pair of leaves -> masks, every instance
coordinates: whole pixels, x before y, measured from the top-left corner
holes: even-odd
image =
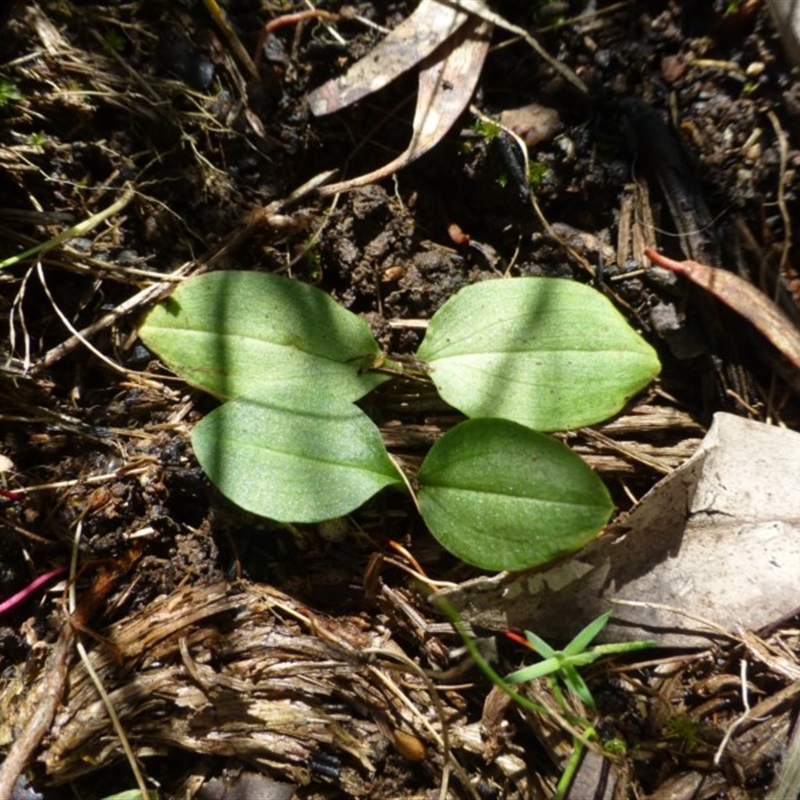
[[[485,282],[462,290],[434,315],[420,351],[443,398],[473,419],[453,428],[432,448],[419,473],[421,513],[432,532],[457,557],[488,569],[521,569],[581,548],[605,524],[613,508],[604,486],[588,467],[565,446],[537,432],[588,424],[614,413],[659,370],[655,355],[599,293],[569,281],[530,278]],[[242,272],[220,272],[199,276],[181,285],[166,303],[154,309],[139,332],[144,342],[190,382],[223,399],[233,398],[196,425],[191,439],[202,467],[225,495],[244,508],[280,521],[314,522],[348,513],[384,487],[404,482],[385,450],[377,427],[352,403],[387,378],[369,371],[380,351],[366,324],[313,287],[273,275]]]

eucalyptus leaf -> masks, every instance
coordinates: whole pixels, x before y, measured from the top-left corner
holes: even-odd
[[[660,365],[656,353],[627,323],[606,297],[593,289],[570,280],[547,278],[521,278],[486,281],[464,288],[444,304],[431,320],[417,356],[429,364],[431,377],[443,399],[469,417],[498,417],[515,421],[537,430],[548,431],[574,428],[599,422],[615,414],[659,373]]]
[[[200,465],[223,494],[239,506],[253,513],[282,522],[317,522],[341,516],[355,509],[384,487],[403,483],[402,477],[386,452],[379,430],[359,408],[351,403],[316,395],[290,407],[280,403],[241,398],[224,404],[205,417],[192,431],[192,443]]]
[[[462,560],[489,570],[521,570],[542,564],[577,550],[589,542],[604,526],[614,508],[606,488],[587,464],[562,443],[514,422],[500,419],[478,419],[464,422],[451,429],[432,447],[418,474],[420,511],[430,531],[445,548]]]
[[[387,376],[362,372],[381,351],[366,322],[337,304],[320,289],[273,274],[238,271],[222,271],[203,274],[181,284],[173,294],[149,313],[139,331],[140,337],[170,368],[191,383],[221,398],[241,397],[266,398],[282,395],[298,398],[313,391],[336,399],[356,400],[385,380]]]

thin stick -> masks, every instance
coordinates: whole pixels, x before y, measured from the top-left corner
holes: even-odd
[[[31,367],[31,372],[35,374],[48,368],[82,344],[90,337],[113,324],[116,320],[139,306],[152,302],[158,301],[174,289],[176,279],[187,275],[194,265],[190,261],[176,270],[165,278],[164,282],[146,287],[92,324],[78,332],[46,353]]]
[[[75,643],[79,656],[106,709],[119,740],[128,760],[136,782],[143,799],[149,800],[150,796],[144,777],[140,769],[132,748],[111,700],[89,658],[88,653],[80,639],[76,638]],[[73,625],[79,613],[76,597],[75,582],[80,541],[82,533],[82,518],[76,524],[70,567],[69,610]]]
[[[785,275],[786,266],[793,239],[791,216],[786,205],[785,190],[787,182],[787,168],[789,153],[787,137],[781,126],[776,114],[772,110],[768,110],[767,115],[772,125],[778,140],[780,157],[777,202],[784,225],[784,238],[781,249],[781,256],[778,269],[780,277]],[[776,290],[780,284],[776,283]]]
[[[544,60],[582,94],[587,95],[589,91],[586,85],[567,65],[550,55],[528,31],[507,21],[504,17],[491,11],[486,5],[484,0],[440,0],[447,5],[465,11],[519,36]]]
[[[0,262],[0,269],[12,266],[26,259],[40,254],[70,239],[83,236],[101,223],[123,210],[133,198],[135,194],[134,188],[128,183],[122,196],[106,209],[97,213],[66,230],[45,242],[37,245],[30,249]]]
[[[69,624],[65,623],[43,671],[44,675],[39,703],[19,733],[0,767],[0,797],[9,798],[13,796],[16,783],[34,751],[38,746],[50,727],[58,705],[61,700],[67,679],[71,644],[73,639],[72,630]]]
[[[37,263],[37,273],[42,287],[55,312],[64,325],[70,332],[76,338],[91,352],[114,371],[123,375],[128,375],[130,372],[106,356],[95,347],[77,331],[55,301],[50,291],[46,281],[40,259]]]
[[[259,67],[263,56],[263,48],[267,36],[282,27],[289,25],[296,25],[304,22],[310,19],[320,19],[335,22],[341,19],[340,15],[332,12],[316,9],[309,9],[307,10],[281,15],[269,21],[263,28],[257,44],[256,51],[253,62],[257,71]]]
[[[237,34],[230,24],[224,12],[215,0],[203,0],[205,7],[227,40],[235,56],[243,67],[251,80],[258,80],[259,76],[258,71],[249,54],[242,44]]]
[[[35,374],[47,369],[98,332],[112,325],[116,320],[141,306],[159,301],[174,290],[176,282],[191,275],[197,275],[208,270],[242,244],[252,235],[257,225],[269,223],[270,215],[278,213],[289,205],[298,201],[313,191],[334,173],[324,172],[308,181],[295,190],[286,198],[272,203],[254,214],[254,222],[245,226],[243,230],[236,231],[225,240],[218,249],[201,262],[187,262],[165,277],[162,282],[146,287],[92,324],[88,326],[44,354],[31,368],[31,372]]]
[[[736,730],[747,720],[751,712],[748,695],[747,680],[747,661],[743,658],[740,663],[740,676],[742,696],[742,701],[744,709],[743,713],[739,716],[729,725],[721,742],[713,758],[713,762],[716,767],[719,767],[726,748]]]
[[[42,671],[43,679],[35,690],[40,689],[36,698],[39,703],[32,703],[33,711],[18,734],[0,767],[0,798],[12,798],[19,777],[50,727],[63,694],[67,681],[69,665],[69,656],[73,639],[72,627],[66,621],[55,645],[50,652],[47,662]]]

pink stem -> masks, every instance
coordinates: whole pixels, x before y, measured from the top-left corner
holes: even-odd
[[[26,587],[21,590],[8,599],[0,603],[0,614],[4,613],[23,601],[45,583],[54,578],[66,572],[67,568],[62,566],[44,574],[39,576]]]

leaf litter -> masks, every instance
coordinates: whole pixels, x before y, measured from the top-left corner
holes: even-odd
[[[423,0],[412,15],[391,32],[369,55],[357,62],[341,77],[327,83],[310,93],[307,100],[313,113],[318,116],[335,112],[375,92],[415,65],[420,65],[419,83],[411,142],[406,150],[383,167],[358,177],[325,186],[321,190],[321,194],[334,194],[378,181],[406,166],[434,147],[446,134],[468,106],[479,77],[489,47],[492,25],[478,17],[472,16],[434,0]]]

